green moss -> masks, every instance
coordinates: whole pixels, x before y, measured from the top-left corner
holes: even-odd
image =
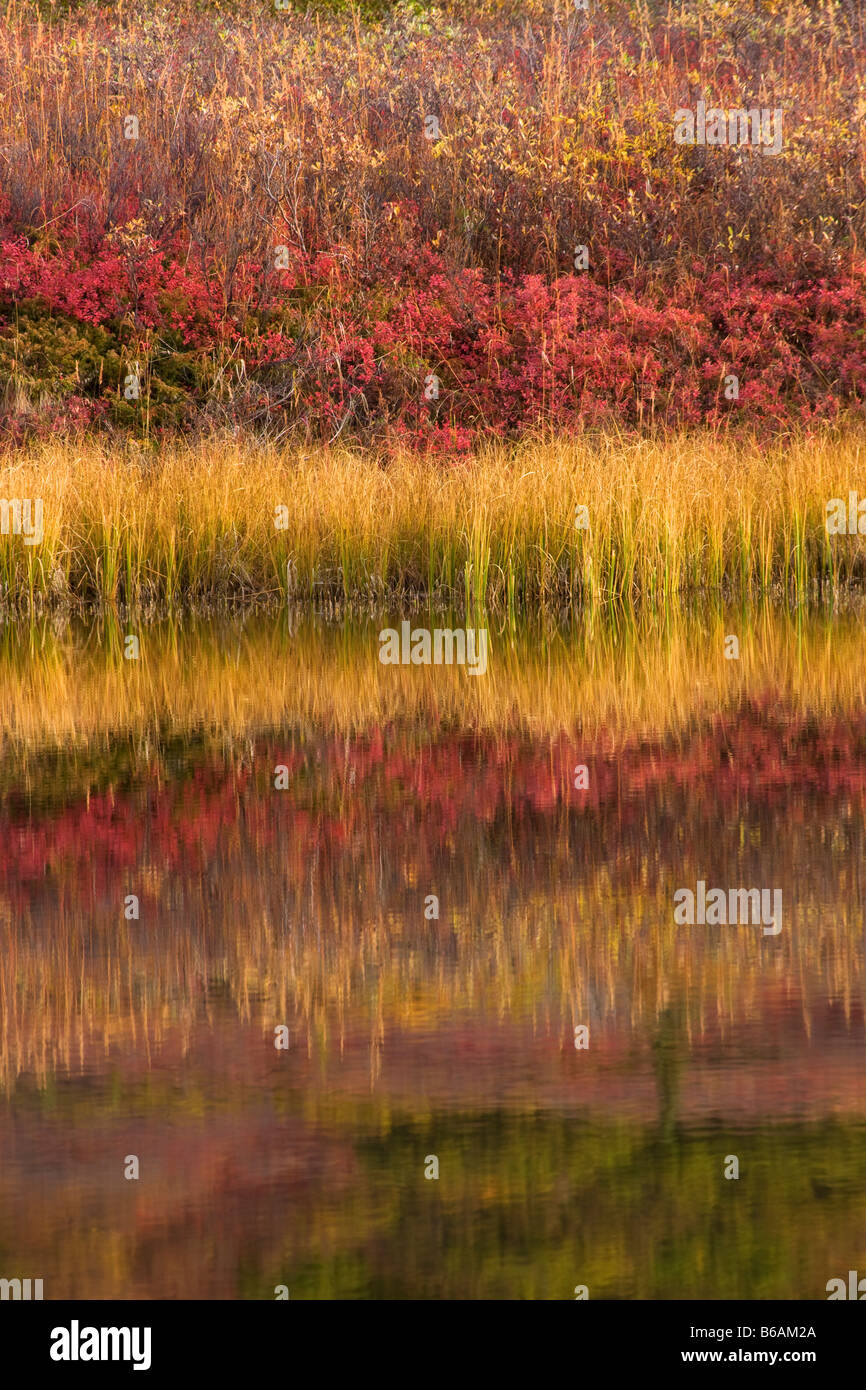
[[[172,394],[164,394],[157,397],[161,400],[178,399],[182,396],[187,398],[192,394],[199,396],[206,392],[207,386],[205,364],[192,352],[178,351],[154,360],[152,364],[152,393],[156,388]]]
[[[177,332],[162,333],[160,342],[170,349],[148,363],[141,380],[140,399],[128,402],[123,395],[124,383],[136,354],[128,339],[128,330],[119,324],[108,328],[84,323],[51,312],[41,300],[27,300],[10,309],[5,323],[0,318],[0,380],[7,380],[12,391],[21,390],[34,403],[47,398],[61,402],[72,397],[107,401],[112,425],[138,432],[146,421],[149,427],[179,427],[189,419],[192,409],[208,395],[210,360],[187,350],[171,351],[174,342],[182,349],[182,339]]]
[[[108,332],[99,326],[82,323],[63,316],[53,316],[39,300],[22,301],[10,315],[9,321],[0,327],[0,375],[32,396],[47,394],[62,398],[71,395],[98,397],[117,387],[121,379],[125,357],[123,346]]]

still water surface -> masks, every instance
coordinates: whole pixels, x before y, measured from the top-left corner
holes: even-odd
[[[390,620],[236,619],[143,628],[140,663],[123,661],[123,627],[5,629],[0,644],[0,703],[5,752],[0,780],[0,1276],[43,1278],[46,1298],[269,1298],[284,1284],[293,1298],[572,1298],[579,1284],[594,1298],[825,1298],[826,1280],[866,1266],[866,1034],[864,1030],[863,874],[866,738],[861,617],[760,611],[597,627],[491,624],[489,675],[379,665],[376,632]],[[697,885],[782,889],[783,929],[675,925],[672,895]],[[741,634],[741,662],[724,661],[724,635]],[[139,1158],[139,1180],[123,1177],[129,1155]],[[575,1048],[576,1026],[589,1028],[589,1048]],[[575,788],[575,767],[587,767],[589,789]],[[288,1049],[273,1046],[278,1026],[288,1027]]]

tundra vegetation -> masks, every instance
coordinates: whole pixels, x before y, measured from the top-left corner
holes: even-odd
[[[865,39],[860,0],[587,0],[400,1],[0,0],[0,1098],[0,1276],[44,1281],[44,1298],[521,1297],[815,1299],[861,1263],[866,1246],[863,889],[866,759],[862,576],[866,554]],[[415,632],[431,662],[384,664],[380,636]],[[754,921],[752,886],[785,902],[778,933]],[[483,631],[484,678],[444,654]],[[703,887],[726,893],[728,923],[701,907]],[[674,897],[696,890],[695,923],[675,921]]]
[[[447,4],[143,3],[8,3],[0,27],[0,456],[6,497],[44,499],[45,547],[22,553],[19,536],[0,538],[7,591],[19,599],[215,592],[304,586],[357,597],[392,588],[599,597],[746,580],[764,583],[850,573],[858,543],[828,549],[817,520],[827,500],[857,487],[866,376],[864,34],[857,4],[706,3],[699,7],[593,0],[585,11],[563,0]],[[780,112],[778,153],[752,141],[678,142],[677,112]],[[269,516],[292,503],[289,532],[268,532]],[[591,502],[589,531],[573,533],[568,516]],[[813,449],[821,482],[804,495]],[[5,469],[37,475],[30,494]],[[177,433],[192,447],[178,464]]]

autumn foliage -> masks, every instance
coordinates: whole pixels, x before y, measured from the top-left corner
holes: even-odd
[[[181,427],[245,426],[272,434],[464,451],[480,437],[623,426],[804,423],[859,409],[866,393],[866,266],[861,253],[866,189],[863,134],[864,40],[845,7],[755,6],[733,27],[716,4],[704,6],[699,19],[657,7],[595,4],[587,17],[564,4],[464,5],[441,11],[402,5],[371,13],[286,11],[254,3],[183,8],[81,6],[46,22],[33,8],[11,5],[0,38],[0,83],[10,95],[0,115],[0,418],[8,438],[99,425],[157,434]],[[783,108],[782,153],[674,145],[673,112],[703,97],[724,106]],[[124,138],[127,115],[137,117],[138,139]],[[576,246],[587,246],[588,269],[576,270]]]

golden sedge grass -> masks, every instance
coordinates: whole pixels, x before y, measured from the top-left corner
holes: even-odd
[[[180,603],[242,595],[363,600],[424,593],[499,606],[650,601],[666,605],[691,592],[783,589],[801,598],[819,582],[833,587],[855,578],[864,568],[866,539],[827,535],[826,504],[859,486],[866,433],[854,429],[763,446],[752,440],[689,434],[651,441],[616,437],[489,447],[470,460],[436,462],[406,455],[385,461],[346,449],[296,453],[247,441],[219,440],[170,447],[154,460],[104,442],[41,444],[0,456],[0,497],[43,500],[43,536],[29,546],[8,521],[0,538],[0,585],[9,605],[25,608],[47,603]],[[589,528],[575,524],[582,506]]]

